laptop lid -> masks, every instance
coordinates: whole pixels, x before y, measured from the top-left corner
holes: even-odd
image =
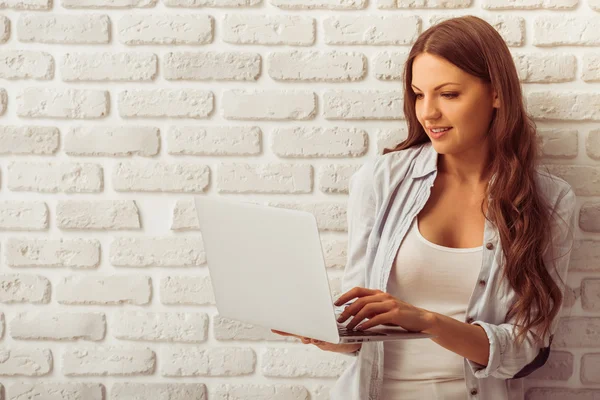
[[[224,317],[337,344],[339,339],[333,304],[315,216],[308,212],[233,201],[228,199],[217,199],[195,196],[194,200],[218,312]]]

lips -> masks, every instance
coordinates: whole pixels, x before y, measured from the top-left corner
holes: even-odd
[[[430,136],[435,139],[437,139],[441,137],[451,130],[453,128],[451,127],[450,127],[446,130],[439,132],[433,132],[431,128],[429,130]]]

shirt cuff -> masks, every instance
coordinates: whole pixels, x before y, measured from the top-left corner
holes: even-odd
[[[475,321],[470,324],[481,326],[484,330],[487,336],[489,343],[489,357],[487,366],[484,366],[471,360],[467,359],[469,365],[474,376],[479,379],[488,377],[499,368],[502,354],[498,350],[499,339],[494,329],[493,325],[482,321]]]

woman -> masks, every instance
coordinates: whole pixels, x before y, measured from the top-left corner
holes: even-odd
[[[336,302],[336,306],[355,300],[341,315],[340,322],[349,321],[348,328],[365,329],[384,323],[435,335],[429,339],[335,345],[302,338],[304,343],[312,343],[324,350],[356,354],[357,360],[346,370],[330,393],[334,400],[443,399],[524,399],[522,378],[546,363],[562,303],[572,242],[576,199],[570,185],[541,168],[535,126],[526,113],[517,73],[508,48],[496,30],[481,18],[466,16],[439,23],[422,34],[411,49],[404,71],[404,111],[408,126],[408,139],[365,165],[351,179],[348,209],[349,229],[348,259],[342,283],[343,294]]]

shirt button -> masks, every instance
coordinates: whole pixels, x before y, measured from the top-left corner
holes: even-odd
[[[486,244],[486,248],[489,250],[492,250],[494,246],[493,247],[493,243],[489,242]]]
[[[477,395],[478,392],[477,389],[472,389],[470,392],[471,395]]]
[[[484,286],[486,285],[486,281],[484,280],[480,280],[479,283],[480,286]]]

